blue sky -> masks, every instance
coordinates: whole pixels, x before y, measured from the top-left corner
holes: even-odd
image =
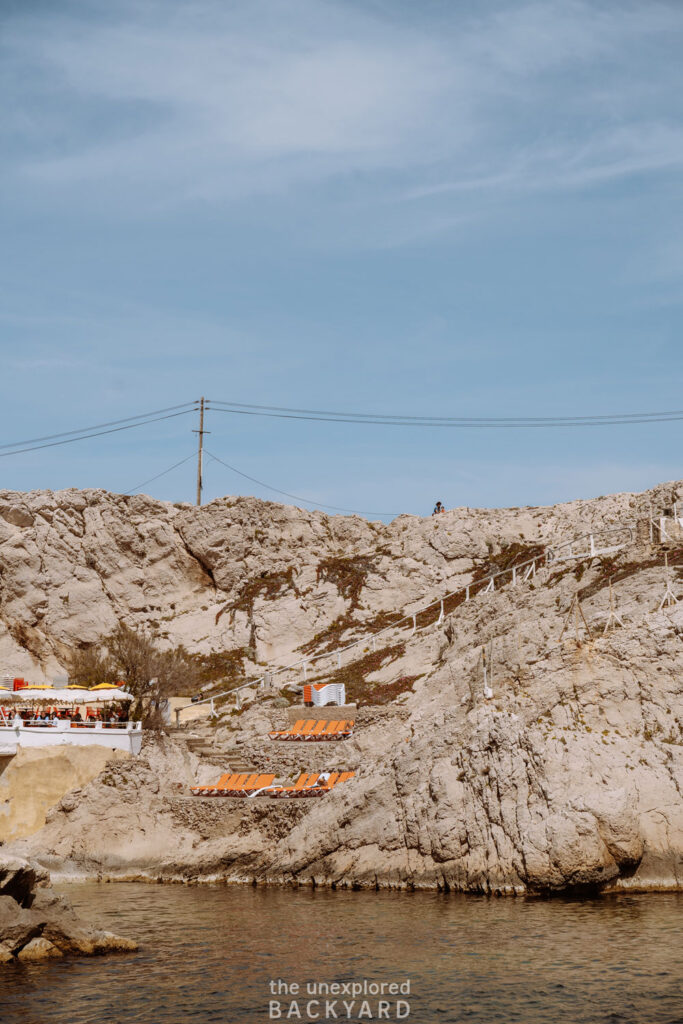
[[[0,268],[0,432],[3,443],[135,414],[206,395],[219,400],[377,412],[457,416],[586,414],[683,409],[681,360],[683,7],[679,2],[403,2],[399,0],[176,0],[3,2],[0,28],[2,264]],[[368,511],[428,513],[436,497],[450,506],[537,504],[645,487],[680,476],[682,423],[541,431],[404,429],[244,418],[211,414],[207,447],[230,464],[276,487],[326,503]],[[126,491],[191,453],[195,442],[190,418],[0,460],[0,488],[91,486]],[[207,460],[204,497],[239,493],[277,498]],[[148,493],[169,500],[194,500],[192,462],[149,485]]]

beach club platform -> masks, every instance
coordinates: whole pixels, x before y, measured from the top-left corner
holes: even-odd
[[[22,685],[12,691],[6,686],[0,686],[0,756],[14,756],[19,748],[26,749],[66,746],[101,746],[113,751],[120,750],[136,756],[140,753],[143,735],[141,723],[124,720],[114,712],[117,707],[128,706],[133,699],[131,694],[115,685],[102,684],[89,688],[77,685],[57,687],[41,685]],[[15,684],[23,684],[23,680],[16,680]]]
[[[63,746],[84,746],[95,745],[115,750],[121,750],[136,756],[140,753],[143,734],[141,722],[115,723],[106,723],[99,721],[93,724],[77,723],[66,720],[49,723],[27,722],[16,723],[11,719],[8,723],[0,721],[0,756],[12,756],[16,754],[18,747],[28,749]]]

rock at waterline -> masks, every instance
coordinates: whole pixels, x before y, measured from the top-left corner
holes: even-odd
[[[0,855],[0,964],[41,961],[60,957],[68,954],[99,955],[111,952],[135,951],[138,947],[134,941],[96,928],[79,918],[67,900],[54,892],[49,885],[49,874],[42,869],[21,858]]]

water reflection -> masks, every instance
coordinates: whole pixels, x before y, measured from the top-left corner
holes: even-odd
[[[99,959],[67,960],[39,966],[17,965],[3,971],[0,1020],[9,1024],[91,1024],[97,1022],[153,1024],[267,1022],[270,981],[278,978],[299,983],[362,980],[398,982],[411,978],[410,1024],[449,1022],[561,1024],[671,1024],[682,1021],[680,921],[683,897],[676,895],[625,896],[584,901],[492,900],[435,894],[341,893],[238,888],[87,884],[65,890],[80,910],[111,929],[140,940],[139,954]]]

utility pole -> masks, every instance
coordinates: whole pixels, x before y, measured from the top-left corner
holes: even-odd
[[[204,422],[205,400],[203,395],[200,400],[200,414],[199,429],[194,431],[198,436],[198,452],[197,475],[197,488],[196,505],[201,506],[202,484],[203,447],[203,436],[208,432],[204,430]]]

